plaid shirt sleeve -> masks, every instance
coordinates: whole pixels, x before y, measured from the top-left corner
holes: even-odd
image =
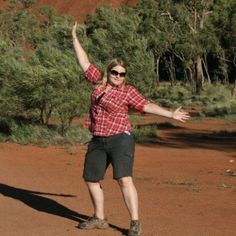
[[[102,79],[102,73],[95,65],[91,64],[90,64],[88,68],[84,73],[85,78],[87,79],[94,84],[95,84],[99,83]]]
[[[144,106],[150,103],[151,102],[147,99],[139,92],[132,86],[130,86],[129,94],[128,98],[129,96],[129,105],[135,109],[141,112],[145,112],[143,110]]]

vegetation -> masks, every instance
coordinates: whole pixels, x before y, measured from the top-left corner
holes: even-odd
[[[143,125],[135,127],[134,131],[135,141],[138,143],[145,143],[145,142],[157,143],[157,128],[158,128],[157,124],[152,124],[148,125]]]
[[[232,0],[197,1],[151,0],[140,0],[138,4],[132,7],[123,7],[113,10],[109,5],[98,8],[95,14],[87,18],[85,24],[78,27],[78,34],[85,49],[93,62],[103,69],[108,60],[114,57],[122,57],[129,63],[128,76],[128,81],[149,98],[158,103],[170,107],[175,107],[179,105],[190,106],[204,106],[202,116],[215,116],[236,115],[236,2]],[[37,140],[41,137],[49,135],[44,133],[48,128],[63,138],[71,132],[71,125],[74,118],[83,116],[89,109],[91,86],[84,80],[81,68],[77,64],[72,47],[71,32],[72,18],[68,16],[57,16],[53,8],[43,7],[34,13],[31,9],[36,0],[5,0],[8,6],[6,10],[0,10],[0,135],[0,140],[19,140],[13,137],[19,130],[20,126],[25,133],[32,134],[31,140]],[[55,129],[50,126],[50,119],[55,119],[59,121],[59,127]],[[28,121],[23,125],[19,125],[19,120]],[[16,131],[13,124],[18,124]]]
[[[25,145],[28,144],[36,144],[42,146],[47,146],[52,144],[57,145],[55,144],[66,145],[73,145],[77,143],[85,143],[90,140],[91,136],[88,130],[82,127],[77,125],[73,125],[69,127],[65,135],[63,136],[61,135],[59,127],[55,125],[51,125],[48,127],[43,125],[37,124],[31,124],[27,121],[17,118],[19,119],[14,119],[2,120],[0,123],[0,130],[1,128],[0,137],[0,141],[3,142],[10,141]]]

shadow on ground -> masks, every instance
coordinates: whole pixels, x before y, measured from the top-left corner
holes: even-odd
[[[73,195],[60,194],[46,193],[34,191],[27,190],[14,187],[4,184],[0,183],[0,194],[1,194],[6,197],[9,197],[22,202],[28,206],[38,211],[44,212],[50,214],[66,218],[75,221],[79,223],[86,221],[89,217],[89,216],[81,214],[70,209],[64,206],[56,201],[46,197],[42,196],[43,195],[51,196],[70,197],[77,197]],[[120,232],[124,235],[128,234],[127,233],[127,229],[124,229],[112,224],[109,224],[111,228],[112,228]]]
[[[168,138],[168,136],[160,140],[160,144],[165,146],[177,148],[184,148],[188,147],[201,148],[217,150],[222,151],[235,151],[236,143],[236,132],[226,132],[222,131],[218,132],[210,132],[198,131],[190,130],[187,132],[182,132],[184,133],[178,132],[173,133]]]
[[[219,131],[199,130],[189,129],[187,128],[163,124],[159,124],[157,130],[157,137],[152,137],[152,141],[145,143],[141,143],[141,145],[148,146],[159,145],[168,147],[173,148],[199,148],[216,150],[221,151],[225,151],[235,153],[236,141],[236,131],[223,131],[225,130]]]

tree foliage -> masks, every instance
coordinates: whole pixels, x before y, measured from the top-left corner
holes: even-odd
[[[92,62],[96,64],[104,71],[107,62],[114,57],[122,57],[128,64],[128,82],[135,85],[142,93],[151,98],[155,97],[160,82],[167,81],[174,86],[178,81],[182,84],[187,84],[193,94],[200,94],[209,83],[220,82],[227,85],[236,81],[236,1],[212,0],[197,1],[175,0],[140,0],[138,4],[132,7],[123,7],[115,9],[108,5],[98,8],[93,15],[88,16],[84,25],[79,25],[77,33]],[[71,32],[72,18],[68,16],[58,16],[53,8],[47,7],[40,8],[38,12],[33,12],[31,8],[36,0],[5,0],[8,6],[6,10],[0,10],[0,120],[6,117],[21,116],[36,120],[47,126],[52,118],[60,121],[62,135],[66,132],[74,117],[81,116],[87,111],[90,101],[89,95],[91,88],[83,77],[82,71],[76,62],[71,40]]]
[[[155,87],[156,82],[155,77],[153,58],[152,52],[148,50],[148,40],[142,35],[137,33],[140,22],[141,19],[136,15],[134,9],[122,8],[113,10],[108,6],[97,9],[95,16],[91,16],[87,19],[86,26],[86,31],[89,38],[89,43],[87,46],[89,55],[92,55],[94,61],[101,65],[105,64],[112,58],[120,57],[128,63],[128,72],[129,82],[136,85],[138,89],[142,90],[145,94],[150,95]]]

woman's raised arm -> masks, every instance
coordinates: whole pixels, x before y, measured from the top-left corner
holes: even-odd
[[[72,28],[72,33],[73,45],[76,55],[77,58],[79,63],[83,70],[84,71],[86,71],[88,68],[90,64],[90,62],[88,58],[87,54],[82,47],[77,37],[76,32],[77,27],[77,23],[76,21]]]

